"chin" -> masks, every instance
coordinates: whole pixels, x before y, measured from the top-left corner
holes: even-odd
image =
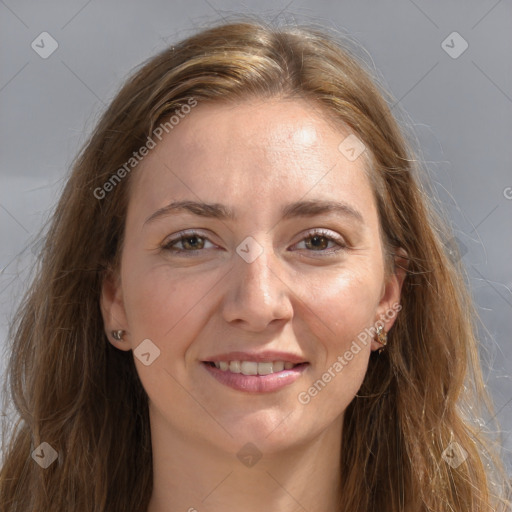
[[[250,414],[246,414],[242,416],[238,415],[225,421],[226,428],[236,441],[234,442],[242,445],[248,442],[253,443],[266,453],[283,450],[286,446],[290,446],[305,440],[307,433],[304,423],[300,424],[292,420],[293,414],[271,411],[259,411]]]

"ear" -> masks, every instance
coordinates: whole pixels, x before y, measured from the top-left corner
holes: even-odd
[[[408,264],[408,255],[404,249],[400,248],[396,250],[394,257],[394,269],[388,276],[383,286],[383,292],[377,310],[377,316],[375,319],[375,323],[383,324],[383,328],[387,332],[391,329],[401,308],[398,307],[400,303],[401,293],[403,283],[407,274]],[[382,348],[381,344],[372,339],[372,350],[376,350]]]
[[[127,339],[119,340],[114,339],[112,335],[112,331],[119,330],[127,331],[127,323],[123,299],[121,281],[119,273],[110,269],[105,272],[102,284],[100,300],[100,305],[104,323],[105,332],[110,343],[120,350],[129,351],[131,347]]]

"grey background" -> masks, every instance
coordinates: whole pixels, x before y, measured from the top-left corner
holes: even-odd
[[[8,321],[28,284],[37,249],[37,235],[56,202],[71,161],[101,113],[132,69],[170,43],[187,36],[210,22],[239,13],[259,14],[285,22],[316,22],[348,34],[368,50],[382,79],[398,101],[395,111],[402,109],[410,118],[442,207],[448,214],[468,272],[470,285],[484,326],[481,330],[485,377],[496,407],[508,469],[512,474],[512,351],[510,334],[512,330],[512,187],[512,59],[512,5],[510,0],[436,1],[407,0],[389,1],[277,0],[248,3],[214,0],[123,2],[91,0],[44,1],[0,0],[0,227],[0,348],[5,347]],[[48,59],[42,59],[30,46],[42,31],[50,33],[60,46]],[[455,30],[470,46],[457,58],[450,57],[441,44]],[[445,43],[460,49],[461,40]],[[4,371],[6,354],[0,360]]]

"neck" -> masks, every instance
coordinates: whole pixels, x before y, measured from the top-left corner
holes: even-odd
[[[153,492],[147,512],[217,512],[229,510],[243,510],[247,512],[297,512],[307,510],[318,512],[332,512],[338,510],[340,481],[341,417],[328,428],[309,441],[279,450],[269,450],[250,447],[242,448],[247,441],[240,441],[238,450],[232,451],[208,444],[179,432],[173,431],[169,425],[153,417],[151,424],[153,455]]]

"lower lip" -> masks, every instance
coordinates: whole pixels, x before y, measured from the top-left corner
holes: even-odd
[[[229,371],[223,371],[203,361],[202,365],[216,380],[223,384],[236,390],[255,393],[267,393],[276,391],[294,382],[299,378],[309,365],[308,363],[302,364],[288,370],[266,375],[245,375],[241,373],[233,373]]]

